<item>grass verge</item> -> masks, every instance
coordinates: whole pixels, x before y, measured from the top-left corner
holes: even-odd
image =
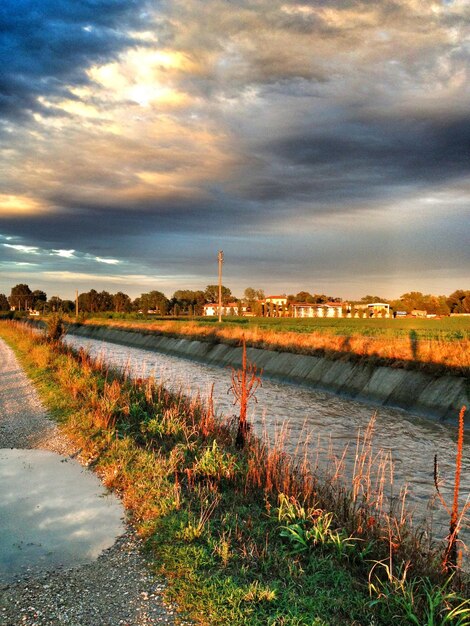
[[[385,513],[379,499],[384,495],[372,487],[387,469],[386,462],[373,455],[366,435],[357,451],[357,469],[349,485],[336,477],[320,478],[310,470],[306,458],[296,461],[284,454],[279,441],[273,444],[251,437],[243,450],[235,446],[236,425],[216,418],[210,405],[169,392],[150,379],[140,380],[108,370],[104,363],[91,361],[85,353],[74,354],[59,343],[51,344],[14,324],[1,323],[0,335],[11,344],[57,420],[78,444],[109,487],[118,490],[140,533],[146,537],[154,568],[169,580],[168,595],[199,624],[296,626],[346,624],[470,624],[470,607],[463,599],[466,581],[439,573],[439,550],[430,551],[408,525],[406,518]]]

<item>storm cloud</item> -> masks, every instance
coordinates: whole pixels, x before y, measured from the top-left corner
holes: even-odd
[[[468,223],[470,200],[470,99],[469,62],[470,8],[464,0],[424,3],[414,0],[296,2],[292,0],[206,0],[100,0],[80,2],[69,0],[5,1],[0,9],[0,51],[4,67],[0,84],[0,118],[3,128],[0,204],[0,292],[20,275],[39,287],[54,284],[69,290],[74,278],[83,285],[97,281],[126,285],[137,295],[152,275],[169,291],[180,286],[203,287],[214,279],[214,254],[223,247],[231,287],[240,291],[249,284],[282,292],[305,288],[351,297],[374,291],[395,296],[408,289],[449,292],[468,277]],[[76,251],[61,256],[50,251]]]
[[[115,57],[123,49],[134,44],[135,40],[129,32],[130,28],[140,28],[144,22],[145,12],[145,0],[106,0],[77,2],[73,0],[4,0],[0,9],[0,57],[3,61],[2,74],[0,80],[0,113],[4,119],[18,119],[36,111],[47,114],[46,108],[37,100],[41,96],[71,96],[70,87],[90,83],[85,71],[92,63],[104,63]]]

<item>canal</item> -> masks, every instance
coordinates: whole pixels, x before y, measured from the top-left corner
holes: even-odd
[[[334,471],[340,458],[344,458],[343,472],[346,476],[353,471],[358,433],[363,434],[372,417],[376,413],[373,443],[374,451],[380,458],[391,457],[393,464],[393,485],[386,486],[387,495],[396,498],[406,487],[408,507],[416,519],[427,519],[432,525],[434,538],[445,537],[448,526],[448,517],[440,503],[436,501],[433,471],[435,454],[439,464],[440,490],[446,502],[452,504],[457,432],[457,427],[382,406],[376,409],[367,404],[315,390],[263,378],[262,386],[257,393],[257,403],[252,403],[249,410],[249,418],[257,434],[272,437],[287,427],[286,448],[287,452],[307,454],[313,465],[319,464],[323,471]],[[133,376],[142,377],[153,376],[171,390],[180,390],[189,395],[199,393],[206,398],[212,386],[217,413],[229,415],[237,412],[229,392],[231,376],[230,370],[159,353],[71,335],[66,335],[66,342],[75,348],[84,347],[93,357],[100,356],[112,367],[128,368]],[[460,499],[463,504],[470,491],[470,440],[467,435],[464,448]],[[469,533],[467,524],[462,537]],[[385,480],[391,475],[388,471]]]

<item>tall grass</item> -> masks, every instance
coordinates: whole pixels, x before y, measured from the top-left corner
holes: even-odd
[[[60,313],[54,313],[49,316],[47,320],[46,331],[47,339],[53,343],[57,343],[62,338],[65,333],[65,326],[63,318]]]
[[[242,342],[242,363],[240,371],[232,368],[230,390],[235,398],[234,403],[239,405],[239,414],[236,441],[236,445],[241,448],[245,447],[249,432],[249,426],[247,422],[247,417],[248,403],[251,401],[256,401],[256,392],[261,384],[261,378],[258,374],[256,366],[247,360],[246,343],[244,336]]]
[[[451,578],[440,566],[447,546],[433,545],[411,521],[406,511],[405,495],[393,506],[389,497],[393,488],[393,466],[389,456],[373,450],[374,418],[357,439],[352,476],[343,474],[344,458],[332,459],[331,470],[321,473],[306,455],[290,456],[284,450],[288,430],[282,427],[274,438],[249,436],[243,449],[235,445],[239,423],[215,415],[212,403],[170,392],[151,378],[139,379],[110,370],[103,361],[92,360],[83,350],[76,353],[60,344],[54,345],[14,325],[0,324],[0,333],[14,345],[57,413],[68,417],[64,428],[80,445],[87,460],[97,468],[107,485],[119,491],[141,533],[147,537],[156,565],[170,580],[170,593],[201,624],[396,624],[470,624],[470,605],[463,599],[468,589],[466,575]]]
[[[437,494],[443,506],[449,515],[450,522],[449,527],[449,534],[443,560],[443,569],[447,572],[458,568],[462,555],[458,549],[459,543],[459,532],[461,527],[464,522],[467,511],[470,507],[470,501],[468,497],[466,503],[460,508],[459,502],[464,435],[464,417],[466,410],[466,406],[463,406],[459,414],[458,427],[458,434],[454,484],[452,507],[444,501],[439,488],[438,465],[437,454],[434,460],[434,481]]]

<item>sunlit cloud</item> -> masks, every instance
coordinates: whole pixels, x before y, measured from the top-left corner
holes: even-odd
[[[107,115],[96,107],[83,101],[74,99],[48,100],[46,97],[40,96],[37,101],[47,110],[48,109],[55,113],[55,118],[58,118],[59,112],[83,118],[103,118]],[[50,126],[54,125],[59,128],[63,125],[63,121],[39,114],[36,114],[36,121]]]
[[[40,265],[36,263],[35,263],[20,261],[14,261],[16,262],[8,261],[0,261],[0,267],[3,267],[8,268],[22,266],[20,267],[26,266],[37,267]]]
[[[107,259],[99,257],[95,257],[95,259],[97,262],[111,265],[116,265],[120,263],[120,261],[116,259]]]
[[[29,246],[17,244],[4,244],[6,243],[2,244],[4,247],[9,248],[21,253],[37,255],[42,254],[37,246]]]
[[[58,250],[52,249],[50,254],[52,255],[61,257],[66,258],[75,258],[74,254],[76,250],[70,249],[72,250]]]
[[[0,220],[4,217],[26,215],[49,210],[40,200],[25,196],[12,194],[0,194]]]
[[[44,262],[48,262],[48,257],[59,257],[65,261],[63,262],[84,263],[95,263],[111,265],[117,265],[121,262],[117,259],[101,257],[87,253],[77,251],[74,249],[48,249],[30,245],[2,243],[1,245],[5,248],[13,250],[18,253],[23,254],[39,256],[44,257]]]
[[[150,286],[161,285],[164,287],[171,287],[179,277],[172,275],[162,275],[158,274],[151,276],[144,274],[117,274],[119,275],[109,274],[97,275],[93,273],[65,271],[44,271],[40,273],[45,280],[57,281],[65,284],[70,283],[86,283],[90,285],[100,284],[121,285],[139,285],[146,288]]]

